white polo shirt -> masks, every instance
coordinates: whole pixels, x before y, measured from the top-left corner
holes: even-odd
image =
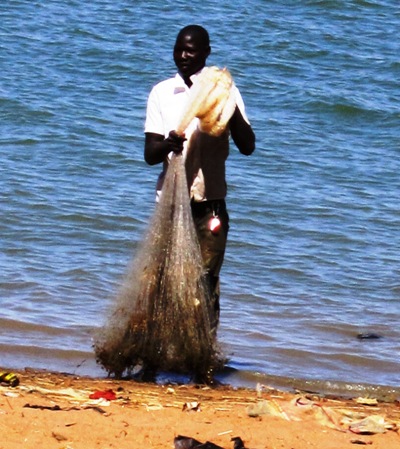
[[[190,189],[190,197],[197,201],[224,199],[227,192],[225,177],[225,162],[229,154],[229,133],[228,128],[220,137],[213,137],[199,131],[197,118],[194,118],[184,133],[186,138],[183,155],[186,159],[185,165]],[[181,76],[177,73],[174,77],[158,83],[151,91],[148,99],[145,126],[145,133],[154,133],[162,135],[167,138],[170,131],[175,130],[179,123],[189,95],[189,89]],[[248,121],[246,114],[243,100],[238,89],[234,86],[236,98],[236,103],[245,120]],[[163,165],[163,170],[158,179],[157,188],[158,194],[162,187],[163,180],[168,166],[168,162],[172,154],[171,152]],[[191,77],[192,82],[200,72]]]

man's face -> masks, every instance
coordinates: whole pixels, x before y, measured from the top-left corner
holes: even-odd
[[[184,79],[188,79],[192,75],[196,73],[205,66],[206,60],[210,53],[210,49],[203,44],[199,39],[195,39],[191,34],[187,34],[182,36],[178,36],[177,40],[175,44],[173,53],[174,61],[180,73]]]

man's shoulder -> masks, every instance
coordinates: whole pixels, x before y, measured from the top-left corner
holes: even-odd
[[[173,77],[163,80],[154,85],[153,90],[162,91],[168,90],[171,89],[175,89],[179,84],[176,76],[173,76]]]

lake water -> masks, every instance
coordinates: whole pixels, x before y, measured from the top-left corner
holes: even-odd
[[[5,0],[0,7],[0,302],[0,366],[12,368],[33,367],[93,376],[106,375],[95,362],[92,347],[93,334],[103,323],[109,306],[153,212],[155,184],[160,167],[148,167],[143,160],[143,128],[147,96],[153,84],[175,73],[171,51],[178,29],[192,22],[204,25],[210,32],[212,49],[209,64],[228,67],[240,89],[257,139],[257,151],[247,159],[232,145],[227,167],[231,231],[222,276],[221,321],[219,337],[232,369],[223,380],[236,385],[253,386],[258,382],[283,386],[304,385],[313,390],[353,390],[379,386],[393,390],[400,386],[400,204],[400,41],[396,38],[400,25],[400,7],[395,0],[315,0],[210,2],[99,0],[84,2],[73,0]],[[359,333],[378,333],[380,339],[357,339]]]

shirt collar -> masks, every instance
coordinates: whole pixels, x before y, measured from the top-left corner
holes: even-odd
[[[174,93],[186,92],[185,91],[189,89],[188,88],[185,83],[182,77],[179,73],[176,73],[175,78],[175,82]]]
[[[183,92],[189,90],[188,86],[185,83],[181,75],[180,75],[178,71],[175,76],[175,84],[174,93],[178,93]],[[189,77],[194,84],[195,79],[201,74],[204,69],[204,68]]]

